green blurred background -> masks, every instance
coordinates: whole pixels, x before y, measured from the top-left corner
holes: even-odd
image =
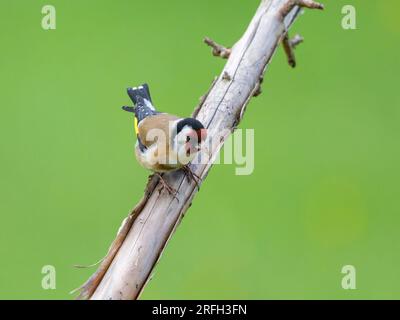
[[[241,127],[255,129],[255,170],[251,176],[235,176],[235,165],[218,165],[214,167],[155,270],[155,275],[142,295],[144,299],[236,298],[251,299],[323,299],[400,298],[400,208],[399,195],[400,163],[399,140],[400,101],[398,93],[400,34],[399,15],[400,3],[394,0],[344,1],[325,0],[326,12],[307,11],[296,23],[291,33],[300,32],[306,40],[296,51],[298,68],[291,70],[280,47],[266,74],[262,95],[251,101]],[[258,6],[259,0],[147,1],[122,0],[116,1],[0,0],[0,80],[1,96],[0,129],[0,215],[0,299],[72,299],[68,292],[81,284],[95,269],[73,269],[73,264],[92,264],[104,255],[122,220],[141,196],[148,173],[135,162],[133,151],[134,142],[132,118],[119,107],[129,102],[125,87],[149,82],[156,106],[171,113],[189,115],[215,75],[219,74],[225,61],[213,57],[201,40],[206,35],[230,46],[241,36]],[[47,4],[55,5],[57,12],[57,30],[44,31],[41,27],[41,7]],[[357,269],[357,290],[341,289],[341,268],[349,263]],[[357,8],[357,30],[343,30],[341,7],[351,3]],[[57,290],[43,290],[41,268],[49,263],[57,269]]]

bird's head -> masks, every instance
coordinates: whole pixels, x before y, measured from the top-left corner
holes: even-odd
[[[177,142],[179,146],[185,145],[186,155],[194,154],[200,150],[202,143],[206,140],[207,136],[207,130],[199,120],[192,118],[186,118],[181,120],[177,123],[176,132]]]

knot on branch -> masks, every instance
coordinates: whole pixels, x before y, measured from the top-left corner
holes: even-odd
[[[258,96],[262,93],[261,82],[257,82],[257,83],[254,89],[252,95],[254,96],[252,97],[256,97]]]
[[[257,97],[258,96],[262,93],[262,89],[261,86],[263,82],[264,78],[263,74],[261,74],[257,83],[256,84],[255,88],[254,88],[252,93],[253,97]]]
[[[222,74],[222,79],[227,81],[231,81],[232,78],[231,77],[227,71],[224,71],[223,76]]]
[[[217,43],[211,39],[207,37],[205,38],[204,39],[204,43],[206,44],[212,48],[212,54],[215,56],[220,57],[224,59],[228,59],[231,53],[231,48],[227,48]]]

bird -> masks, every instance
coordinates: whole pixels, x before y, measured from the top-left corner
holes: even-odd
[[[137,140],[135,146],[135,155],[137,160],[141,166],[151,171],[159,177],[165,189],[170,193],[176,194],[177,191],[166,182],[162,175],[164,173],[183,169],[188,178],[193,179],[198,187],[198,180],[202,180],[187,166],[201,149],[207,137],[207,130],[199,120],[190,117],[184,118],[171,114],[158,111],[153,104],[150,93],[148,83],[135,87],[129,87],[127,90],[128,95],[134,104],[134,107],[130,106],[123,106],[122,109],[134,114],[134,129]]]

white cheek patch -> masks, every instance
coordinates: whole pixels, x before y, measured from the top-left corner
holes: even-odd
[[[185,144],[178,149],[177,156],[177,162],[182,164],[185,165],[192,161],[196,155],[196,152],[193,152],[188,155],[187,152]]]
[[[183,145],[187,142],[186,141],[187,134],[190,129],[186,128],[183,128],[179,133],[175,135],[174,144],[178,147]]]

